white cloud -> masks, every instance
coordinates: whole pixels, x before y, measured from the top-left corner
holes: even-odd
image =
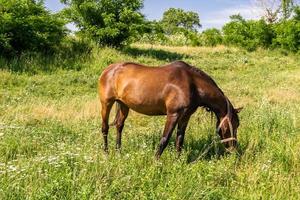
[[[246,19],[258,19],[260,18],[259,13],[259,8],[253,5],[244,5],[242,6],[237,6],[229,8],[226,8],[222,10],[218,11],[212,12],[208,15],[203,18],[202,18],[201,22],[203,26],[203,29],[212,28],[212,27],[219,28],[220,28],[225,24],[230,21],[230,16],[235,14],[239,14],[245,18]]]
[[[71,23],[66,24],[67,30],[68,28],[71,32],[75,32],[79,30],[76,26],[76,24],[75,24],[71,22]]]

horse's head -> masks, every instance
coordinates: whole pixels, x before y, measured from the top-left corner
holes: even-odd
[[[228,111],[226,115],[218,121],[217,130],[217,132],[221,138],[221,141],[225,146],[227,150],[231,151],[235,149],[237,145],[237,129],[239,126],[239,119],[238,114],[242,109],[243,108],[238,108],[236,109],[231,106],[232,107],[228,107]]]

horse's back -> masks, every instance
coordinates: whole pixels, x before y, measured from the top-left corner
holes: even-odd
[[[156,67],[147,66],[134,63],[122,63],[110,65],[102,74],[100,77],[100,83],[107,86],[100,86],[100,92],[104,93],[105,98],[112,98],[123,102],[131,108],[138,112],[151,115],[160,114],[166,114],[167,104],[179,104],[176,106],[187,106],[189,103],[190,90],[189,83],[189,78],[190,78],[185,70],[181,65],[185,64],[182,62],[176,62],[164,66]]]
[[[183,74],[186,74],[186,70],[183,66],[187,65],[189,65],[182,61],[176,61],[169,64],[161,66],[148,66],[136,63],[131,62],[119,63],[112,64],[107,67],[102,73],[99,78],[99,84],[104,83],[108,80],[112,80],[112,79],[117,78],[119,80],[125,76],[124,80],[125,79],[142,79],[146,81],[150,81],[153,79],[158,79],[159,82],[163,82],[165,80],[175,80],[175,78],[178,80],[183,77]]]

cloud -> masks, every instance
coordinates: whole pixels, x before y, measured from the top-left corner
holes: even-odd
[[[219,28],[220,28],[225,24],[230,21],[230,16],[235,14],[239,14],[245,18],[246,19],[259,19],[260,17],[258,13],[259,8],[253,5],[241,5],[243,6],[238,6],[227,8],[222,9],[222,10],[211,12],[201,20],[202,26],[203,24],[203,29],[212,28],[212,27]]]

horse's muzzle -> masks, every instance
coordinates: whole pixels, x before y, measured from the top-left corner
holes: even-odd
[[[238,143],[237,139],[233,137],[229,137],[231,138],[222,139],[221,141],[222,145],[223,143],[227,151],[231,152],[235,151],[236,147],[237,147],[237,143]]]

